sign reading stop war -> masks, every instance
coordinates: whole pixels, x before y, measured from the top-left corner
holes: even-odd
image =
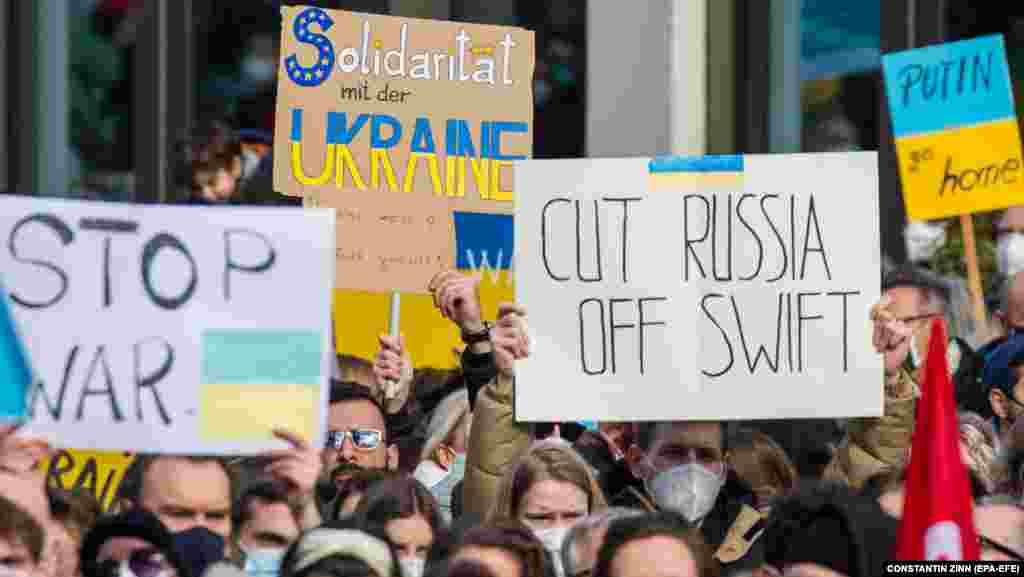
[[[925,220],[999,209],[1024,203],[1024,165],[1003,36],[989,36],[883,55],[883,72],[899,162],[904,199],[909,217],[914,220]]]
[[[272,427],[287,427],[321,444],[330,359],[329,324],[334,274],[334,213],[330,210],[147,206],[37,199],[7,196],[0,198],[0,267],[37,380],[29,397],[29,422],[25,434],[42,436],[56,446],[90,450],[175,453],[244,454],[279,445],[270,435]]]
[[[523,421],[737,419],[877,416],[882,414],[881,360],[871,347],[869,308],[879,297],[878,186],[875,152],[840,154],[647,159],[530,160],[516,165],[516,212],[517,300],[530,311],[531,357],[517,366],[516,416]]]

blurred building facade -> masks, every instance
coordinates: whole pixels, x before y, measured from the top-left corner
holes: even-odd
[[[790,152],[838,150],[880,150],[883,250],[896,261],[903,260],[903,208],[879,70],[881,52],[992,33],[1005,34],[1017,88],[1024,77],[1024,7],[1019,3],[981,3],[962,0],[651,0],[628,2],[571,0],[306,0],[293,3],[377,13],[527,27],[537,32],[537,75],[535,81],[535,156],[549,157]],[[176,145],[199,119],[218,116],[246,129],[271,133],[281,0],[0,0],[0,191],[144,202],[172,201],[177,196],[172,171]]]

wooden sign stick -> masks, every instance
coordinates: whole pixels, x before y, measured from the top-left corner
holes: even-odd
[[[400,321],[401,299],[399,291],[392,291],[390,299],[390,306],[388,332],[389,336],[397,339],[400,334]],[[399,392],[397,386],[399,381],[388,378],[385,388],[385,399],[389,400],[395,398]]]
[[[986,306],[985,305],[976,245],[972,215],[963,213],[960,217],[965,252],[967,259],[968,282],[972,300],[975,322],[979,336],[983,336],[988,327]]]

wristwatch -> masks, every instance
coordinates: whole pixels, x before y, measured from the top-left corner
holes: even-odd
[[[470,332],[462,331],[461,336],[462,341],[467,345],[471,345],[491,340],[490,339],[490,330],[493,326],[490,322],[484,321],[483,324],[483,329],[477,332]]]

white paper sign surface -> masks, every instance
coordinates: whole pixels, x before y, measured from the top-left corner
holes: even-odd
[[[883,407],[882,363],[872,347],[869,309],[879,298],[880,275],[877,160],[874,152],[835,154],[646,159],[530,160],[516,164],[517,200],[515,220],[517,299],[529,312],[532,357],[517,365],[515,411],[519,421],[619,420],[707,420],[879,416]]]
[[[57,446],[97,450],[191,454],[245,454],[283,445],[269,434],[274,427],[289,428],[322,447],[331,355],[329,325],[334,276],[334,210],[164,206],[99,203],[4,196],[0,198],[0,269],[38,378],[25,434],[45,437]]]

